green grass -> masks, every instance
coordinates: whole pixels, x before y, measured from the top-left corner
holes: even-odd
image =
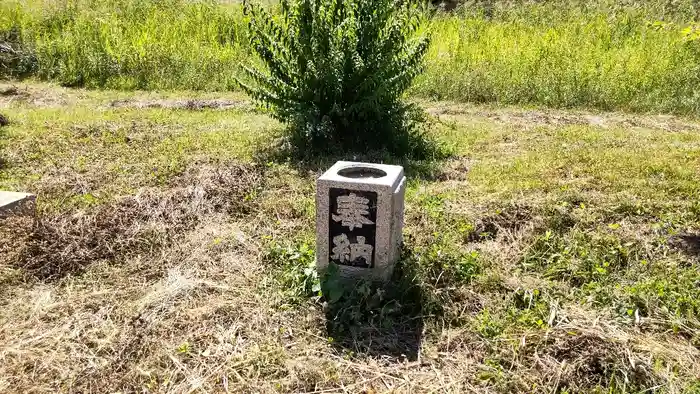
[[[258,146],[270,142],[281,128],[278,123],[262,114],[253,112],[240,94],[229,94],[230,102],[242,104],[241,108],[226,111],[233,117],[221,117],[218,112],[163,108],[144,112],[132,107],[112,108],[110,103],[121,100],[125,94],[108,92],[96,94],[97,100],[86,106],[49,106],[40,111],[29,108],[12,110],[11,123],[24,125],[26,131],[19,140],[12,125],[3,129],[4,137],[0,144],[6,161],[23,163],[9,167],[0,177],[0,188],[6,190],[18,190],[29,186],[15,182],[19,178],[32,181],[33,188],[46,182],[54,184],[43,193],[47,203],[53,201],[56,208],[63,210],[74,205],[91,204],[134,192],[135,188],[161,185],[173,175],[181,172],[190,162],[197,161],[202,151],[207,151],[221,161],[233,159],[251,158]],[[49,102],[55,100],[60,103],[67,91],[62,96],[50,91],[44,98]],[[133,100],[132,105],[154,100],[148,93]],[[64,193],[89,187],[90,193],[64,196]],[[51,174],[70,170],[71,177],[54,179]],[[166,104],[177,105],[176,101],[165,95],[158,95]],[[199,95],[202,100],[209,99],[208,95]]]
[[[408,179],[401,274],[386,289],[363,284],[344,294],[320,287],[335,303],[323,304],[314,269],[315,178],[336,159],[289,160],[272,141],[281,135],[282,126],[256,110],[238,93],[135,93],[70,89],[31,84],[1,98],[0,105],[11,121],[0,141],[8,162],[0,172],[0,188],[39,193],[38,221],[29,236],[0,225],[0,277],[3,288],[0,337],[0,390],[50,392],[74,390],[180,392],[200,387],[215,393],[226,381],[230,392],[304,392],[347,389],[410,392],[548,392],[588,393],[694,392],[700,364],[700,274],[700,206],[697,201],[700,182],[700,124],[686,118],[422,103],[432,115],[429,134],[452,149],[454,156],[438,162],[405,162]],[[177,100],[183,96],[201,101],[224,98],[238,104],[228,109],[188,109]],[[9,240],[21,247],[2,248]],[[371,154],[358,160],[380,160]]]
[[[432,22],[435,34],[426,72],[415,88],[416,94],[450,100],[515,104],[533,103],[553,107],[592,107],[643,112],[652,111],[683,113],[697,113],[700,109],[700,42],[689,40],[682,31],[690,25],[690,21],[658,22],[653,14],[636,14],[631,11],[612,13],[601,10],[561,9],[555,5],[525,6],[518,14],[505,13],[489,19],[473,15],[440,17]]]
[[[519,5],[498,2],[488,9],[472,8],[451,14],[435,14],[428,23],[433,35],[433,44],[427,57],[427,69],[414,85],[411,94],[421,97],[473,102],[495,102],[507,104],[531,104],[558,107],[590,107],[645,112],[700,114],[700,28],[697,24],[697,6],[691,1],[675,2],[673,8],[664,2],[648,0],[619,5],[614,2],[584,2],[564,1]],[[87,1],[11,0],[0,4],[0,33],[13,38],[29,51],[28,60],[17,67],[29,74],[69,86],[84,86],[93,88],[227,90],[236,89],[234,80],[240,62],[254,62],[247,47],[247,29],[240,5],[210,1],[152,0]]]
[[[63,85],[128,89],[168,89],[225,90],[232,89],[236,65],[247,58],[245,25],[240,6],[224,6],[208,1],[189,2],[176,0],[143,2],[131,0],[111,2],[73,0],[60,2],[39,0],[30,2],[20,1],[3,2],[0,8],[0,29],[19,32],[21,39],[33,54],[35,63],[31,72],[41,78],[59,80]]]
[[[385,289],[363,283],[348,291],[320,281],[314,268],[315,179],[339,157],[289,158],[279,140],[284,127],[253,107],[233,84],[237,63],[251,61],[239,4],[188,1],[14,0],[0,3],[0,34],[29,51],[15,71],[82,90],[17,79],[1,87],[0,110],[11,122],[0,130],[0,189],[38,193],[38,216],[32,227],[0,218],[0,371],[0,392],[191,392],[310,392],[314,391],[660,393],[697,392],[700,373],[700,123],[700,41],[690,24],[698,15],[691,2],[578,3],[571,1],[486,8],[434,15],[429,23],[434,35],[425,71],[409,93],[431,114],[426,131],[454,155],[438,161],[422,162],[369,153],[355,160],[399,162],[407,169],[405,244],[397,278]],[[678,113],[679,117],[505,107],[500,104]],[[495,104],[465,105],[461,101]]]

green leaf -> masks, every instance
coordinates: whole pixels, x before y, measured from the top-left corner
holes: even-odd
[[[245,2],[244,6],[250,29],[250,47],[263,64],[262,68],[241,65],[242,75],[236,78],[236,82],[263,107],[270,110],[275,118],[291,125],[297,136],[314,146],[341,148],[345,147],[398,149],[397,139],[403,138],[418,122],[408,122],[408,113],[401,96],[423,69],[423,59],[428,48],[429,39],[427,35],[415,36],[424,22],[417,6],[406,3],[398,6],[393,0],[282,0],[281,5],[281,17],[274,17],[259,5]]]

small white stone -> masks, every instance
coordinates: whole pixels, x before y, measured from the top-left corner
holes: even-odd
[[[33,211],[36,198],[33,194],[4,191],[0,191],[0,218],[5,217],[19,213],[25,214]]]

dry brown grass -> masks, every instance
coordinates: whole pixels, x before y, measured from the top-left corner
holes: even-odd
[[[210,126],[244,115],[211,108],[113,108],[108,104],[118,99],[128,103],[174,99],[56,89],[54,104],[71,107],[75,102],[100,109],[95,121],[120,126],[120,117],[139,110],[162,130],[139,129],[138,148],[153,153],[162,141],[182,143],[187,166],[153,182],[131,172],[104,177],[105,160],[76,167],[74,155],[93,149],[119,148],[117,160],[134,161],[128,142],[113,142],[111,133],[92,132],[86,119],[54,124],[36,144],[33,125],[44,122],[40,96],[45,87],[30,87],[26,100],[3,104],[17,115],[9,137],[20,145],[0,182],[25,185],[40,195],[37,221],[21,217],[0,222],[0,392],[73,393],[364,392],[539,393],[640,392],[687,393],[700,378],[700,353],[695,316],[676,314],[671,301],[648,302],[650,310],[629,315],[616,304],[627,300],[626,287],[640,279],[666,280],[669,272],[692,273],[700,258],[692,243],[700,222],[684,193],[687,178],[667,170],[668,188],[639,184],[621,194],[594,183],[583,164],[554,155],[569,138],[554,121],[541,120],[552,132],[533,133],[539,117],[526,115],[528,125],[491,119],[484,109],[453,115],[439,130],[468,151],[425,169],[411,167],[406,217],[405,279],[420,296],[396,295],[375,305],[337,311],[314,296],[289,297],[291,283],[279,279],[285,261],[269,257],[277,245],[298,252],[313,239],[314,179],[322,167],[277,161],[257,163],[219,158],[222,152],[198,140],[220,132]],[[568,280],[552,278],[546,269],[523,269],[523,260],[547,230],[564,240],[560,255],[576,240],[571,233],[595,234],[582,245],[592,252],[607,245],[592,242],[605,236],[633,243],[630,261],[610,282],[599,280],[607,305]],[[648,138],[660,147],[684,149],[678,155],[658,158],[660,168],[673,167],[682,155],[691,155],[697,137],[676,130],[691,121],[676,120],[670,130]],[[626,135],[618,130],[612,140],[595,146],[616,183],[639,178],[636,156],[621,164],[613,143]],[[95,200],[74,200],[105,189],[115,179],[136,190]],[[195,109],[204,125],[187,134],[181,113]],[[648,271],[633,265],[642,257],[662,266],[663,272]],[[521,119],[521,111],[493,110],[503,119]],[[556,177],[545,186],[527,184],[541,175]],[[454,271],[465,261],[473,263],[475,272]],[[653,134],[642,132],[630,135],[627,145]],[[51,168],[43,168],[42,153],[55,159]],[[469,121],[494,128],[463,129]],[[584,137],[597,136],[598,130],[577,129]],[[572,155],[586,153],[586,146],[575,145]],[[499,172],[499,166],[522,163]],[[680,296],[695,293],[686,286]],[[552,164],[562,167],[551,175]]]
[[[114,202],[91,209],[54,215],[42,215],[35,222],[23,253],[11,256],[13,261],[3,261],[7,264],[23,268],[26,272],[43,279],[48,279],[79,272],[88,265],[104,260],[117,261],[139,254],[153,254],[158,248],[171,242],[198,223],[201,217],[214,213],[223,213],[237,217],[248,214],[252,207],[243,200],[264,186],[261,171],[252,166],[231,164],[216,167],[200,166],[174,179],[167,190],[145,190],[136,195],[118,199]],[[2,227],[12,227],[8,224]]]
[[[488,108],[476,106],[466,106],[460,103],[441,102],[430,106],[429,113],[441,119],[448,119],[470,117],[477,119],[486,119],[504,125],[513,125],[521,129],[530,129],[543,126],[556,127],[575,125],[582,125],[600,127],[606,129],[625,127],[651,128],[666,131],[700,130],[700,126],[697,122],[691,121],[685,118],[671,115],[634,115],[618,112],[606,112],[592,113],[588,111],[565,111],[545,108],[539,109],[501,108],[496,107]]]
[[[679,392],[678,376],[699,376],[700,351],[671,336],[650,335],[635,328],[624,329],[609,318],[584,309],[558,308],[550,329],[514,333],[495,340],[482,337],[469,327],[453,327],[437,316],[427,316],[417,359],[357,351],[328,342],[322,306],[314,303],[292,308],[270,279],[268,266],[261,265],[263,234],[291,237],[296,228],[271,226],[268,219],[273,206],[282,219],[296,216],[273,201],[300,187],[295,182],[273,181],[283,192],[272,190],[258,201],[240,202],[266,176],[245,165],[204,166],[193,167],[162,192],[144,192],[94,210],[55,218],[39,218],[41,235],[32,235],[28,254],[38,265],[22,267],[28,273],[70,274],[50,281],[13,281],[12,286],[4,286],[0,319],[0,390],[4,392],[307,392],[514,392],[556,392],[608,384],[613,375],[647,387],[661,387],[670,392]],[[474,316],[484,307],[495,307],[506,290],[477,294],[463,288],[449,297],[459,305],[444,305],[453,312]],[[527,226],[510,226],[523,220],[518,210],[483,219],[484,230],[494,236],[486,243],[517,239]],[[61,241],[41,242],[39,237],[60,237]],[[661,359],[672,371],[655,366]],[[399,339],[375,337],[378,342]],[[48,269],[47,263],[65,270]]]

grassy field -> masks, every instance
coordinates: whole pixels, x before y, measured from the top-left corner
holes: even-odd
[[[276,141],[283,129],[237,93],[157,93],[80,90],[35,83],[0,86],[0,110],[11,119],[0,142],[6,155],[0,174],[0,189],[33,191],[40,196],[34,233],[23,232],[22,219],[0,226],[0,392],[423,392],[700,393],[700,122],[682,117],[473,106],[448,102],[423,102],[432,117],[431,134],[455,154],[439,162],[398,161],[407,167],[406,243],[397,286],[381,292],[369,287],[358,289],[356,303],[332,309],[309,290],[315,279],[308,269],[314,262],[314,180],[336,157],[292,161]],[[372,155],[356,159],[392,160]]]
[[[433,35],[424,70],[407,97],[428,110],[427,131],[450,155],[424,162],[371,152],[353,157],[295,157],[284,139],[285,129],[236,90],[237,64],[254,62],[247,48],[246,24],[239,2],[167,0],[7,0],[0,3],[0,78],[0,112],[10,123],[0,127],[0,190],[28,191],[39,195],[36,221],[23,216],[0,220],[0,392],[141,392],[158,393],[209,392],[700,393],[700,13],[692,0],[503,2],[482,1],[452,13],[431,13],[426,22]],[[315,179],[337,159],[397,163],[407,170],[405,246],[394,281],[385,289],[363,284],[335,303],[327,303],[315,289]]]
[[[540,3],[480,2],[491,6],[474,6],[455,13],[431,15],[428,23],[433,35],[433,44],[427,59],[427,70],[411,90],[413,96],[463,102],[546,105],[552,107],[577,107],[700,115],[700,10],[696,2],[688,0],[670,2],[659,0],[620,2],[600,0],[593,2],[558,0]],[[26,51],[5,70],[56,81],[67,86],[103,87],[113,89],[183,89],[228,91],[237,89],[234,79],[240,63],[254,62],[247,48],[247,28],[238,2],[167,0],[124,0],[112,1],[88,0],[5,0],[0,5],[0,38]]]

